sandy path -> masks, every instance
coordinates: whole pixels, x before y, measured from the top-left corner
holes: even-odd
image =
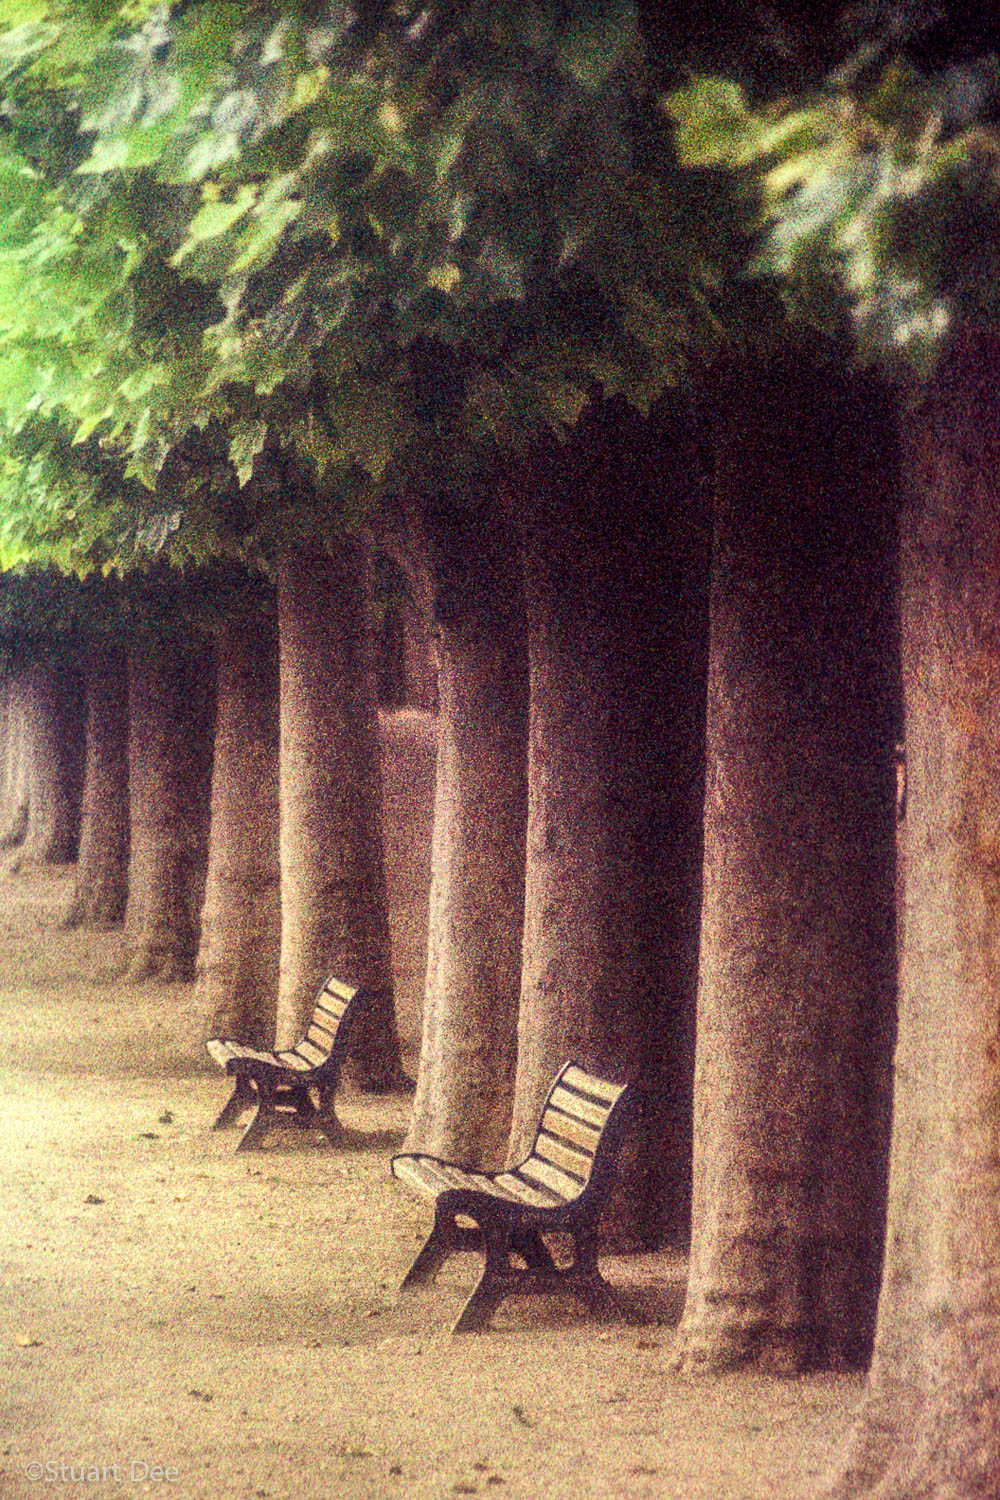
[[[68,894],[69,871],[27,876],[0,884],[0,1036],[0,1216],[3,1222],[1,1494],[5,1497],[169,1495],[174,1500],[285,1497],[433,1497],[475,1493],[514,1497],[665,1497],[669,1500],[777,1500],[808,1497],[850,1417],[860,1387],[857,1378],[680,1380],[664,1371],[682,1293],[683,1267],[669,1256],[607,1261],[606,1271],[650,1318],[646,1326],[603,1330],[584,1321],[575,1306],[506,1304],[491,1334],[453,1339],[447,1331],[476,1272],[470,1256],[453,1259],[436,1288],[400,1300],[395,1290],[428,1222],[427,1211],[388,1178],[388,1156],[404,1130],[406,1103],[358,1097],[344,1101],[343,1118],[370,1139],[361,1149],[333,1151],[307,1136],[266,1152],[233,1156],[234,1137],[207,1129],[227,1090],[202,1064],[189,986],[122,987],[115,982],[116,939],[58,932],[52,924]]]

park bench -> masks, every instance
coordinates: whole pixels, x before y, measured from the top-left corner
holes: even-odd
[[[435,1200],[434,1228],[402,1282],[401,1291],[433,1279],[444,1260],[453,1252],[474,1249],[486,1252],[482,1275],[453,1327],[455,1333],[483,1330],[505,1296],[539,1292],[574,1294],[600,1319],[622,1316],[624,1311],[597,1267],[598,1222],[612,1182],[630,1093],[625,1086],[610,1083],[570,1061],[560,1070],[546,1098],[532,1150],[522,1162],[499,1173],[484,1173],[420,1153],[402,1153],[391,1158],[393,1176],[420,1194]],[[568,1266],[558,1265],[543,1237],[548,1232],[570,1236],[574,1257]]]
[[[261,1051],[226,1038],[211,1038],[206,1044],[209,1054],[235,1081],[234,1091],[212,1126],[217,1130],[233,1124],[248,1107],[257,1106],[235,1150],[239,1151],[258,1146],[269,1129],[276,1124],[303,1128],[316,1127],[334,1144],[341,1144],[346,1134],[335,1113],[334,1098],[346,1049],[356,1019],[367,997],[362,988],[333,977],[326,980],[317,998],[312,1019],[302,1039],[291,1050]]]

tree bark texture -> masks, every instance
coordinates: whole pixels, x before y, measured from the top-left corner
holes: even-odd
[[[870,1349],[882,1240],[894,967],[894,797],[891,630],[894,444],[883,398],[865,384],[852,388],[790,360],[745,378],[743,398],[731,390],[720,444],[710,611],[705,849],[694,1117],[694,1202],[689,1285],[674,1359],[693,1372],[749,1362],[784,1371],[815,1365],[858,1364]]]
[[[207,1022],[206,1036],[228,1036],[253,1046],[269,1047],[273,1040],[277,1001],[280,935],[278,650],[276,622],[265,615],[252,625],[242,617],[226,622],[216,639],[217,701],[212,779],[208,865],[197,966],[198,998]]]
[[[365,584],[367,549],[360,541],[343,541],[334,556],[317,549],[288,548],[279,561],[281,957],[277,1033],[279,1045],[290,1045],[305,1032],[321,982],[332,972],[369,988],[376,998],[355,1038],[346,1076],[363,1088],[387,1091],[403,1082],[394,1006],[381,819],[381,765],[370,619]]]
[[[905,831],[906,879],[887,1248],[874,1355],[858,1423],[832,1495],[899,1500],[994,1500],[1000,1492],[1000,1024],[1000,718],[1000,403],[997,392],[1000,339],[965,330],[903,431],[909,490],[902,526],[901,608],[907,778]]]
[[[78,843],[80,811],[82,722],[80,677],[75,672],[37,662],[28,672],[26,715],[26,741],[28,800],[27,824],[16,862],[65,863],[75,858]]]
[[[527,661],[522,587],[516,540],[507,524],[500,524],[492,500],[484,499],[475,515],[454,530],[432,523],[425,553],[437,648],[440,697],[426,985],[417,1087],[408,1148],[490,1170],[502,1166],[508,1138],[514,1082],[524,903],[524,872],[527,807]]]
[[[29,673],[25,670],[9,677],[7,687],[7,729],[5,745],[5,775],[3,809],[0,819],[0,848],[9,849],[18,846],[25,836],[28,814],[28,772],[27,737]]]
[[[618,1198],[606,1216],[609,1236],[622,1245],[650,1244],[686,1230],[696,948],[694,943],[700,851],[707,547],[701,457],[691,416],[680,411],[653,430],[618,408],[594,418],[568,449],[553,453],[535,470],[533,490],[513,499],[523,523],[530,690],[529,793],[522,984],[510,1159],[522,1156],[530,1145],[546,1090],[562,1064],[571,1057],[601,1074],[634,1082],[640,1109],[620,1166]]]
[[[85,676],[86,695],[85,762],[78,861],[74,895],[66,925],[107,928],[122,920],[126,899],[129,838],[128,763],[128,684],[126,651],[115,641],[92,642],[87,651]]]
[[[214,687],[210,656],[206,649],[163,639],[150,639],[134,645],[129,654],[129,775],[131,844],[125,926],[129,955],[129,977],[136,981],[152,977],[170,981],[193,978],[206,869]]]

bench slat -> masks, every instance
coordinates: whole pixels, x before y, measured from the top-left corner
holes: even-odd
[[[327,1060],[329,1053],[316,1045],[306,1038],[299,1041],[293,1050],[297,1055],[304,1059],[310,1067],[316,1067]]]
[[[561,1206],[564,1201],[563,1196],[535,1183],[529,1183],[513,1172],[507,1172],[497,1175],[496,1186],[507,1189],[513,1198],[535,1208],[551,1208]]]
[[[571,1201],[580,1195],[583,1185],[574,1177],[555,1166],[535,1156],[530,1156],[518,1169],[519,1173],[550,1189],[563,1201]]]
[[[554,1088],[549,1103],[570,1116],[581,1120],[601,1131],[606,1123],[609,1112],[609,1108],[576,1094],[560,1084]]]
[[[349,1002],[343,1001],[333,997],[323,996],[317,1003],[313,1017],[323,1022],[324,1016],[337,1025],[348,1007]]]
[[[309,1028],[304,1039],[313,1045],[319,1052],[324,1059],[328,1058],[335,1038],[333,1034],[325,1030],[314,1022]]]
[[[593,1157],[601,1137],[601,1130],[550,1107],[544,1113],[541,1124],[541,1129],[570,1143],[584,1151],[588,1156]]]
[[[423,1191],[434,1195],[455,1185],[441,1169],[441,1163],[424,1158],[416,1159],[403,1159],[395,1164],[396,1175],[404,1178],[417,1186]]]
[[[562,1074],[561,1081],[570,1088],[583,1092],[598,1100],[603,1101],[610,1106],[616,1102],[624,1090],[624,1085],[615,1085],[586,1072],[575,1065],[569,1065]]]
[[[243,1058],[272,1063],[276,1062],[275,1053],[268,1051],[263,1051],[241,1044],[229,1041],[223,1041],[219,1043],[218,1039],[214,1039],[206,1044],[207,1049],[214,1058],[223,1062],[231,1058]]]
[[[356,987],[335,978],[330,978],[323,987],[322,996],[328,996],[337,1001],[341,1001],[346,1004],[352,1000],[357,991]]]
[[[578,1152],[542,1130],[536,1139],[534,1146],[534,1153],[575,1176],[584,1184],[588,1178],[593,1164],[592,1156]]]
[[[295,1051],[282,1051],[275,1054],[277,1061],[283,1066],[301,1072],[312,1071],[312,1065]]]

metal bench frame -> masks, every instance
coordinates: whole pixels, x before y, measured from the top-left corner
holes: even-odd
[[[363,988],[330,975],[317,996],[313,1016],[304,1036],[293,1048],[279,1051],[262,1051],[225,1038],[212,1038],[205,1044],[210,1055],[235,1081],[234,1091],[212,1125],[217,1130],[233,1125],[246,1108],[256,1108],[236,1147],[237,1152],[260,1147],[268,1131],[276,1125],[320,1129],[332,1145],[342,1145],[348,1136],[335,1111],[335,1095],[344,1058],[358,1017],[369,996]]]
[[[422,1153],[402,1153],[392,1157],[392,1173],[414,1190],[434,1200],[434,1228],[402,1281],[401,1292],[433,1279],[449,1254],[476,1249],[486,1255],[481,1277],[452,1328],[454,1333],[484,1330],[504,1297],[532,1293],[554,1293],[575,1295],[602,1321],[630,1316],[600,1272],[597,1261],[599,1219],[614,1178],[615,1164],[632,1098],[627,1087],[610,1084],[570,1061],[560,1070],[547,1095],[532,1151],[517,1165],[498,1173],[484,1173]],[[561,1112],[552,1100],[565,1099],[566,1092],[578,1093],[592,1121],[588,1127],[580,1116],[576,1124],[595,1133],[592,1151],[579,1150],[591,1163],[582,1181],[551,1163],[552,1154],[560,1154],[545,1124]],[[542,1235],[549,1232],[563,1233],[573,1241],[573,1260],[568,1266],[557,1265]],[[538,1150],[545,1136],[549,1159]],[[564,1159],[571,1160],[574,1153],[568,1142]],[[473,1226],[458,1221],[471,1218]]]

